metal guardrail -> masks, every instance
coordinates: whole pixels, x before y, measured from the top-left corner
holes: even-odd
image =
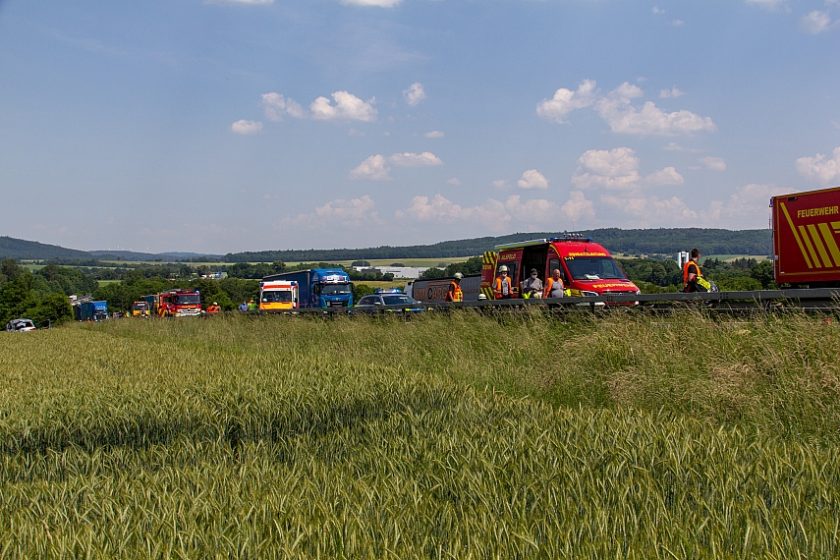
[[[621,294],[584,297],[570,297],[543,299],[515,299],[454,303],[420,303],[415,306],[385,305],[367,309],[351,308],[302,309],[297,312],[303,314],[329,315],[344,314],[413,313],[411,309],[436,310],[445,311],[459,309],[498,310],[529,307],[560,309],[589,309],[594,311],[600,309],[675,309],[685,305],[701,303],[710,308],[726,311],[797,309],[835,311],[840,311],[840,288],[817,288],[813,289],[798,289],[697,293]]]

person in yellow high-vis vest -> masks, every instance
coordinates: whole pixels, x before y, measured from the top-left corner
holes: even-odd
[[[445,300],[448,302],[463,302],[463,292],[460,286],[461,281],[463,278],[463,274],[459,272],[454,275],[454,279],[450,283],[449,288],[447,292]]]

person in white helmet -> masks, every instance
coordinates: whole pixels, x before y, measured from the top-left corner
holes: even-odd
[[[454,279],[450,283],[445,299],[448,302],[463,302],[463,292],[460,286],[461,281],[463,277],[463,273],[458,272],[454,274]]]
[[[507,299],[511,298],[513,294],[512,291],[513,285],[511,280],[508,275],[508,267],[505,265],[501,265],[498,270],[498,275],[495,280],[494,287],[494,295],[495,299]]]

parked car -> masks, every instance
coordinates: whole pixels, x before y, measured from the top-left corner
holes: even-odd
[[[5,328],[7,332],[26,332],[36,330],[33,320],[22,318],[12,320],[7,323]]]
[[[422,305],[415,299],[401,292],[391,291],[383,291],[375,294],[365,296],[360,299],[354,308],[354,312],[379,312],[402,313],[415,313],[424,311]]]

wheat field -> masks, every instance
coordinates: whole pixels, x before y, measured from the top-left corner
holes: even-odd
[[[205,320],[125,320],[0,337],[0,558],[524,558],[832,558],[840,555],[840,468],[836,460],[840,429],[840,371],[836,357],[840,336],[836,322],[802,316],[718,321],[693,312],[666,319],[623,316],[563,321],[536,313],[496,317],[459,312],[448,316],[336,319],[289,317],[222,317]]]

